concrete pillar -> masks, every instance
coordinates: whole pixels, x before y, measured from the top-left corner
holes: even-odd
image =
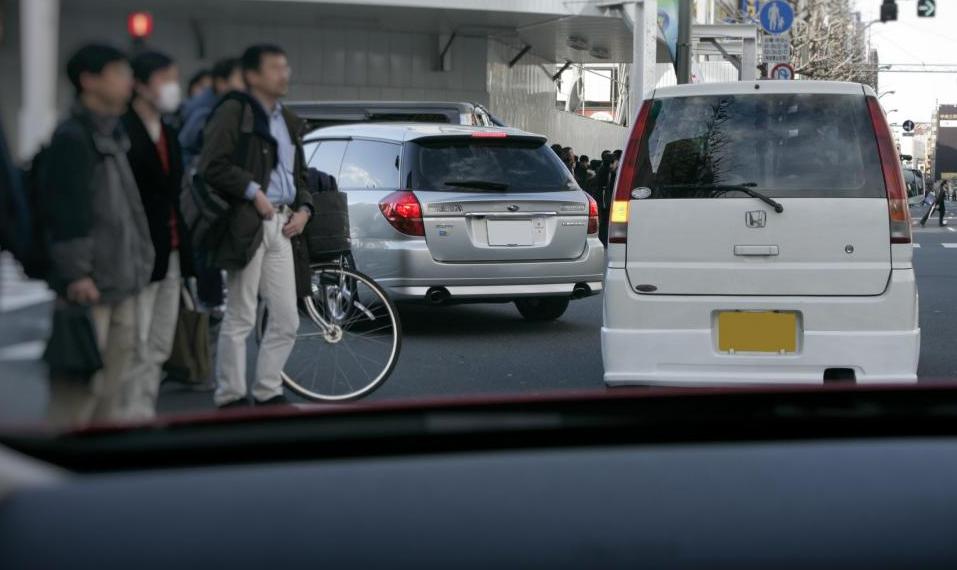
[[[49,137],[57,121],[56,92],[58,71],[58,48],[60,0],[22,0],[19,4],[20,15],[21,103],[19,118],[18,154],[21,161],[30,158]]]
[[[740,80],[745,81],[754,81],[757,77],[757,52],[756,35],[754,36],[744,37],[743,40],[740,76]]]
[[[629,88],[629,126],[635,123],[641,103],[654,88],[656,80],[657,37],[658,33],[657,18],[657,0],[640,0],[623,5],[625,19],[633,35],[633,54]]]

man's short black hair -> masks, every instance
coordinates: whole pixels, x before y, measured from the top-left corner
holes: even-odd
[[[579,162],[588,163],[589,161],[589,157],[586,155],[582,155],[580,156],[579,157]]]
[[[123,52],[112,46],[104,44],[87,44],[76,51],[69,59],[66,67],[67,75],[77,94],[82,92],[80,77],[82,73],[100,74],[107,65],[120,61],[128,61],[127,57]]]
[[[623,155],[623,151],[620,149],[616,149],[613,154],[618,158],[622,158],[620,157]]]
[[[262,63],[263,56],[268,55],[286,55],[286,52],[279,46],[272,44],[259,44],[248,47],[241,56],[242,67],[243,71],[258,71]]]
[[[131,62],[134,79],[139,83],[145,84],[148,83],[153,74],[174,65],[174,61],[168,56],[160,52],[152,51],[148,51],[136,55]]]
[[[237,70],[241,69],[241,61],[237,58],[231,57],[222,59],[216,62],[212,68],[212,76],[214,80],[218,79],[226,81]]]
[[[202,81],[207,78],[212,78],[212,75],[209,69],[203,68],[194,73],[190,78],[188,84],[187,89],[187,93],[191,92],[194,87]]]

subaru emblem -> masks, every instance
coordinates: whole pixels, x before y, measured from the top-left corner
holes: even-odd
[[[517,205],[515,204],[511,204],[507,206],[508,211],[513,212],[515,212],[519,210],[521,208]]]
[[[762,228],[766,227],[766,212],[762,210],[758,210],[756,211],[750,211],[746,212],[746,226],[749,228]]]

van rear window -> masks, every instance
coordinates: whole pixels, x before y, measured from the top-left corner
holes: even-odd
[[[818,197],[873,198],[886,196],[875,137],[864,95],[784,94],[747,94],[669,98],[654,101],[640,149],[634,186],[652,188],[651,199],[747,197],[732,188],[736,185],[745,185],[772,197],[789,198]]]

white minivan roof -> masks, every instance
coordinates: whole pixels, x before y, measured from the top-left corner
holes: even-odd
[[[757,93],[769,93],[778,94],[785,93],[843,94],[874,95],[873,90],[868,86],[859,83],[826,81],[798,80],[760,80],[758,81],[744,81],[717,83],[705,83],[681,85],[656,89],[653,94],[653,98],[667,98],[693,96]]]

